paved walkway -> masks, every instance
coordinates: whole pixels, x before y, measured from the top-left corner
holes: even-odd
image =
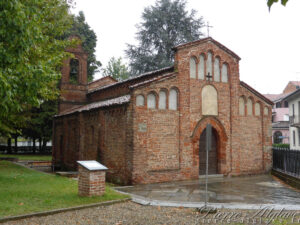
[[[291,188],[279,181],[271,175],[256,175],[254,176],[235,177],[229,178],[210,178],[208,185],[209,202],[216,206],[224,207],[224,204],[235,206],[230,208],[250,208],[248,207],[237,207],[240,206],[245,206],[245,204],[252,206],[258,206],[259,209],[262,205],[279,206],[276,208],[285,207],[293,209],[300,209],[300,191]],[[138,202],[151,205],[188,206],[192,207],[194,203],[203,203],[205,200],[205,179],[198,179],[200,180],[163,183],[157,184],[141,185],[126,187],[117,187],[116,190],[128,193]],[[180,204],[173,204],[175,203],[182,203]]]

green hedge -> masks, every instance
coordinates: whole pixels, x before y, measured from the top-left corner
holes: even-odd
[[[273,147],[288,148],[290,148],[290,145],[288,144],[273,144]]]

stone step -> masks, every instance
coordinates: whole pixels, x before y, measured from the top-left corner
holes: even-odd
[[[58,175],[67,177],[74,178],[78,177],[78,172],[74,171],[60,171],[55,173]]]
[[[225,176],[222,174],[210,174],[209,173],[208,178],[222,178]],[[206,175],[199,175],[199,179],[205,179],[206,177]]]

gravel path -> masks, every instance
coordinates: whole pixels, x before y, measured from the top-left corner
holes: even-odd
[[[187,208],[160,207],[154,206],[144,206],[131,202],[127,202],[123,203],[115,204],[108,206],[104,206],[73,211],[67,212],[41,217],[35,217],[16,221],[12,221],[5,223],[10,225],[17,224],[33,225],[38,224],[48,225],[73,224],[71,225],[80,224],[111,224],[115,225],[132,224],[185,224],[189,225],[194,224],[237,224],[238,223],[228,223],[226,220],[222,221],[211,220],[209,221],[204,221],[202,217],[205,215],[198,213],[195,209]],[[237,211],[221,209],[223,210],[219,211],[219,219],[221,215],[229,215],[229,213],[237,212]],[[240,213],[246,213],[249,215],[255,213],[255,211],[248,210],[244,211],[239,210]],[[249,224],[260,224],[259,221],[253,222],[251,220]],[[218,214],[209,214],[210,218]]]

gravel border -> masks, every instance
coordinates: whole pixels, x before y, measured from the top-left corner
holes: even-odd
[[[82,209],[95,207],[102,206],[112,205],[113,204],[126,202],[132,199],[130,198],[124,198],[126,199],[107,201],[105,202],[95,203],[84,205],[77,206],[73,207],[57,209],[48,211],[34,213],[8,217],[0,218],[0,223],[2,223],[10,221],[24,219],[34,217],[38,217],[56,214],[59,213],[70,211]]]

